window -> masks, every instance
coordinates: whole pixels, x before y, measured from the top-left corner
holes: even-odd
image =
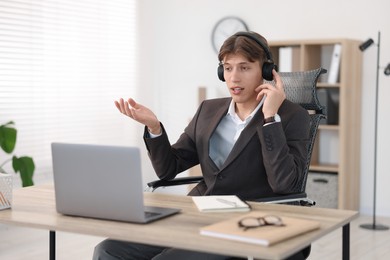
[[[0,5],[0,124],[13,120],[18,131],[18,139],[14,153],[19,156],[26,155],[33,157],[36,167],[34,178],[35,183],[52,175],[50,142],[71,142],[128,145],[139,141],[139,135],[129,134],[134,126],[127,121],[116,111],[113,101],[120,97],[136,96],[136,0],[114,0],[108,1],[86,0],[1,0]]]

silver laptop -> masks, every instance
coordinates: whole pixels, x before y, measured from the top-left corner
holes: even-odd
[[[179,212],[179,209],[156,207],[148,207],[144,206],[140,151],[137,147],[106,146],[100,145],[75,144],[59,143],[52,143],[52,151],[54,182],[56,205],[57,212],[68,215],[141,223],[146,223],[172,215]]]

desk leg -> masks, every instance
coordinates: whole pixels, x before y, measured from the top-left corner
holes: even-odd
[[[56,236],[55,231],[53,231],[51,230],[49,234],[50,235],[49,246],[49,259],[51,260],[55,260],[56,254],[56,246],[55,244],[56,240]]]
[[[349,224],[344,225],[342,231],[342,252],[342,259],[345,260],[349,260],[350,258],[350,224],[348,223]]]

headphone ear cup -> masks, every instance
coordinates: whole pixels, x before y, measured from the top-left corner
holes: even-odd
[[[224,75],[224,69],[222,64],[220,64],[217,69],[218,78],[222,81],[225,82]]]
[[[268,62],[264,62],[262,69],[262,75],[264,79],[268,81],[272,81],[273,80],[273,76],[272,71],[275,67],[276,70],[274,63],[272,62],[266,61]]]

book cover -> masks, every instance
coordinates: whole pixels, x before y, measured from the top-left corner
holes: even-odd
[[[335,44],[334,46],[329,70],[328,81],[329,84],[335,84],[338,80],[339,75],[339,71],[341,56],[341,44]]]
[[[289,46],[287,47],[280,47],[279,50],[279,61],[278,66],[279,72],[289,72],[296,71],[300,70],[300,63],[299,65],[300,59],[300,48],[299,48],[295,46]]]
[[[291,47],[280,47],[279,50],[279,65],[278,63],[279,71],[282,72],[290,72],[292,71],[293,53],[293,48]]]
[[[215,195],[213,196],[195,196],[191,198],[199,211],[204,212],[217,212],[238,211],[250,211],[250,206],[246,203],[234,195]]]
[[[279,216],[284,224],[283,226],[275,226],[271,225],[261,226],[245,230],[241,227],[239,225],[240,220],[247,218],[258,218],[266,216],[267,213],[256,211],[251,212],[251,213],[235,218],[230,219],[207,226],[201,228],[200,233],[202,235],[215,237],[219,238],[240,241],[265,246],[269,246],[282,241],[299,235],[320,228],[320,222],[316,221],[298,218]]]

